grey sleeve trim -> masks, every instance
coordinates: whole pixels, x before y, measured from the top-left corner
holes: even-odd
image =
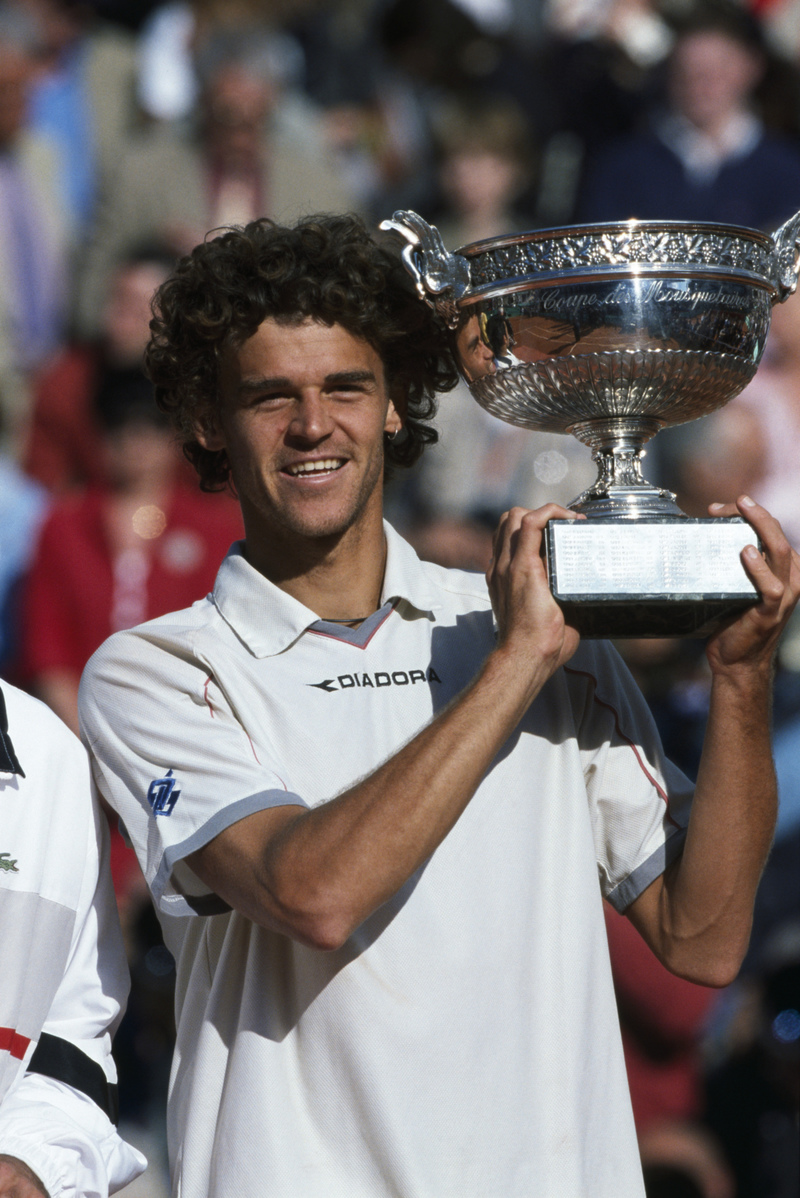
[[[253,813],[274,807],[289,805],[307,808],[308,804],[295,793],[274,789],[257,793],[231,803],[213,814],[209,820],[182,842],[166,847],[151,888],[156,906],[165,913],[174,916],[219,914],[230,909],[214,895],[200,896],[164,895],[164,890],[176,864],[205,845],[226,828]]]
[[[667,867],[682,851],[686,833],[686,829],[678,829],[626,878],[621,882],[606,896],[607,900],[621,915],[627,908]]]

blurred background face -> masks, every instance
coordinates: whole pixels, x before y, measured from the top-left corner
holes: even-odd
[[[760,76],[761,64],[758,54],[722,32],[708,30],[685,36],[675,49],[671,65],[669,86],[670,98],[677,111],[700,129],[708,128],[747,107],[751,93]]]
[[[442,170],[442,185],[448,200],[457,212],[468,212],[502,209],[514,199],[522,184],[522,171],[518,163],[509,158],[487,150],[478,149],[454,154],[444,164]]]
[[[151,317],[151,301],[154,293],[167,276],[166,268],[157,262],[143,262],[122,267],[113,282],[110,294],[104,313],[104,339],[108,359],[116,365],[134,365],[140,363],[149,337],[149,324]]]
[[[275,85],[266,80],[258,78],[235,66],[219,70],[210,83],[206,99],[206,132],[208,147],[213,157],[228,170],[247,169],[259,161],[263,140],[266,120],[276,101]]]
[[[128,492],[156,494],[170,485],[175,471],[176,459],[174,439],[170,429],[145,421],[134,420],[103,434],[103,448],[107,477],[113,489]]]
[[[50,56],[57,57],[79,37],[91,15],[91,6],[64,0],[15,0],[36,22],[40,34],[43,54]]]

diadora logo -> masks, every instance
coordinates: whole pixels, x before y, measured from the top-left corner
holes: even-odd
[[[429,682],[442,683],[433,667],[428,667],[426,671],[421,669],[405,671],[345,674],[307,685],[329,692],[358,688],[375,688],[412,685]]]
[[[181,790],[177,786],[177,780],[173,775],[173,770],[169,769],[164,777],[152,781],[147,792],[147,800],[155,816],[161,815],[170,816],[181,794]]]

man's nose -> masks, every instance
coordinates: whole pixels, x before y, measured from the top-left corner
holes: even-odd
[[[300,395],[295,404],[288,431],[291,436],[299,437],[307,441],[318,441],[330,433],[333,426],[333,422],[330,408],[324,397],[317,393]]]

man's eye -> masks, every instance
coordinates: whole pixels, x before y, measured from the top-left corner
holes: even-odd
[[[276,405],[287,400],[288,396],[281,392],[275,393],[264,393],[254,398],[252,402],[254,406],[259,405]]]
[[[361,384],[354,383],[352,384],[343,384],[338,386],[330,391],[329,395],[334,398],[350,398],[359,397],[365,393],[365,387]]]

